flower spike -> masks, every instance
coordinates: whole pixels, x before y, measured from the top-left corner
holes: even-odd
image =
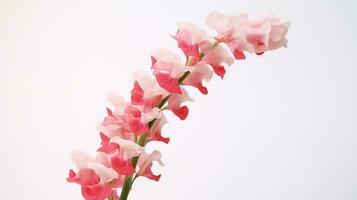
[[[194,87],[204,95],[208,94],[207,84],[212,78],[214,74],[223,79],[229,66],[236,60],[246,59],[246,53],[261,55],[268,51],[288,46],[286,36],[290,23],[268,12],[255,17],[250,17],[246,14],[228,16],[214,11],[206,18],[206,25],[215,30],[216,35],[212,36],[204,29],[190,22],[179,22],[176,34],[171,36],[177,41],[177,46],[186,58],[185,62],[181,61],[180,56],[168,50],[162,49],[157,49],[151,52],[151,65],[152,75],[142,72],[135,72],[129,103],[122,97],[114,93],[107,97],[112,106],[107,109],[107,115],[98,126],[101,142],[95,157],[79,151],[73,153],[72,157],[77,169],[70,169],[67,181],[80,185],[83,198],[87,200],[127,200],[130,191],[135,180],[140,177],[144,177],[158,182],[162,174],[154,174],[152,170],[154,163],[164,166],[161,160],[162,154],[156,150],[149,153],[145,150],[146,143],[159,142],[169,143],[170,139],[162,135],[163,126],[167,123],[165,112],[170,111],[180,119],[185,120],[190,112],[186,102],[192,100],[187,91],[186,87]]]

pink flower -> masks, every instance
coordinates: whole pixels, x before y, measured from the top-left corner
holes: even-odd
[[[225,67],[233,64],[234,60],[230,54],[228,50],[221,46],[218,46],[211,51],[210,51],[205,55],[200,63],[206,64],[210,65],[213,69],[215,73],[223,79],[224,76],[226,72]]]
[[[131,92],[131,100],[132,104],[137,105],[142,105],[147,108],[151,109],[155,107],[159,104],[161,100],[170,94],[169,92],[164,89],[158,84],[157,80],[148,74],[146,73],[138,71],[134,73],[134,87]]]
[[[179,79],[185,72],[183,66],[180,62],[180,58],[175,54],[167,50],[162,49],[158,49],[152,52],[152,68],[154,72],[154,74],[159,85],[167,91],[171,93],[175,93],[180,94],[182,93],[179,84]]]
[[[214,12],[207,17],[206,23],[211,27],[216,30],[217,34],[216,40],[220,42],[225,42],[234,55],[236,59],[246,59],[243,51],[254,52],[259,55],[260,55],[266,51],[276,49],[287,45],[287,39],[284,37],[287,33],[290,23],[275,16],[269,12],[267,12],[261,15],[254,17],[248,19],[248,15],[244,14],[236,16],[228,16]]]
[[[203,94],[209,93],[205,83],[210,81],[214,73],[223,78],[226,72],[226,68],[233,64],[234,59],[245,59],[245,52],[255,53],[261,56],[265,51],[276,49],[287,45],[286,36],[290,23],[268,13],[251,18],[246,14],[235,16],[229,16],[214,12],[207,17],[206,23],[217,32],[216,36],[212,37],[204,30],[189,22],[178,22],[178,31],[173,37],[177,42],[179,47],[185,55],[186,63],[182,63],[179,56],[172,52],[164,49],[157,49],[152,52],[151,56],[153,75],[140,72],[135,73],[133,86],[130,97],[130,102],[126,102],[122,97],[116,94],[109,94],[108,99],[114,108],[107,108],[107,115],[97,127],[100,133],[101,143],[95,158],[83,152],[75,152],[72,157],[77,167],[76,171],[70,169],[67,181],[79,184],[84,198],[88,200],[119,200],[116,189],[122,188],[120,200],[126,200],[136,178],[142,176],[152,180],[158,181],[162,175],[153,173],[152,169],[154,161],[163,166],[160,152],[156,150],[149,154],[145,150],[145,146],[148,142],[157,141],[168,143],[171,139],[162,135],[163,127],[168,122],[164,114],[168,110],[184,121],[188,117],[189,110],[185,102],[192,101],[185,86],[193,86]]]
[[[119,137],[114,137],[110,139],[110,142],[118,144],[120,148],[119,149],[121,157],[122,157],[125,159],[129,159],[139,155],[144,152],[144,148],[132,141],[123,139]]]
[[[89,155],[83,152],[74,152],[72,157],[78,168],[78,172],[76,173],[72,170],[69,171],[69,176],[67,179],[68,182],[73,182],[81,185],[82,189],[82,193],[83,197],[87,200],[103,200],[113,195],[116,196],[116,191],[112,188],[111,183],[116,181],[119,177],[117,173],[111,168],[111,164],[109,160],[104,153],[98,153],[96,158],[92,159]]]
[[[156,107],[163,99],[169,95],[167,91],[162,89],[155,79],[151,78],[148,74],[141,72],[136,72],[135,75],[135,81],[133,90],[130,92],[132,93],[131,97],[132,101],[138,106],[142,106],[144,110],[155,110],[154,105]],[[181,88],[182,95],[176,94],[171,94],[168,102],[168,106],[164,108],[170,110],[181,119],[187,118],[188,110],[187,106],[182,106],[180,105],[186,101],[190,101],[191,99],[184,88]],[[162,113],[162,112],[155,114],[155,122],[150,130],[149,141],[161,141],[167,143],[169,142],[169,138],[162,137],[161,132],[163,125],[167,123],[166,119]]]
[[[135,171],[131,163],[131,158],[135,156],[140,155],[144,150],[145,149],[141,147],[135,143],[131,141],[122,139],[120,137],[116,136],[111,139],[105,135],[106,134],[101,133],[102,145],[98,150],[98,152],[103,152],[107,154],[108,158],[110,158],[111,165],[112,167],[118,174],[123,175],[129,175],[134,173]]]
[[[290,23],[276,16],[269,12],[266,12],[259,16],[253,17],[249,19],[250,28],[248,29],[246,37],[248,42],[254,46],[254,50],[257,54],[261,54],[268,50],[272,50],[287,46],[287,41],[286,37]]]
[[[112,194],[112,190],[110,186],[106,185],[101,185],[99,181],[100,181],[100,179],[95,173],[93,170],[87,168],[85,169],[80,169],[78,173],[77,174],[72,170],[70,170],[69,175],[67,179],[68,182],[73,182],[78,184],[81,185],[82,196],[87,200],[103,200],[110,196]]]
[[[198,28],[195,24],[188,22],[179,22],[178,24],[177,22],[178,28],[178,30],[175,36],[172,36],[177,40],[178,44],[178,47],[183,51],[186,56],[192,56],[198,58],[200,57],[200,53],[202,53],[206,51],[210,46],[211,42],[210,41],[211,39],[205,30]]]
[[[133,167],[130,159],[126,160],[119,156],[113,156],[111,159],[112,167],[115,171],[122,175],[130,175],[134,173],[135,171],[134,167]]]
[[[149,139],[148,137],[148,142],[153,141],[160,141],[166,143],[166,144],[169,143],[170,139],[171,138],[165,137],[163,137],[161,133],[163,127],[167,122],[167,121],[164,115],[161,119],[157,119],[150,130]]]
[[[123,100],[123,98],[118,95],[114,94],[110,94],[108,98],[110,102],[114,105],[115,109],[115,112],[111,114],[113,116],[109,116],[104,120],[103,125],[109,125],[107,124],[115,125],[124,129],[125,131],[133,133],[139,135],[141,135],[149,132],[149,130],[147,126],[148,119],[147,119],[142,116],[142,112],[138,108],[131,104],[127,103]]]
[[[143,153],[140,157],[138,161],[139,171],[137,172],[137,176],[143,176],[153,180],[157,181],[160,179],[161,175],[154,175],[151,169],[152,166],[154,161],[156,161],[159,165],[164,166],[163,162],[161,160],[161,153],[158,151],[156,150],[151,153],[152,154]]]
[[[251,51],[251,45],[247,43],[246,37],[245,36],[246,32],[249,27],[248,16],[247,14],[243,14],[236,16],[228,16],[215,12],[209,14],[206,20],[206,24],[217,32],[217,36],[215,38],[217,41],[222,42],[227,44],[236,59],[245,59],[245,55],[244,55],[243,51]]]
[[[134,88],[132,91],[132,98],[138,105],[142,105],[147,108],[148,108],[158,112],[156,113],[152,113],[151,117],[152,116],[156,116],[149,119],[161,119],[163,116],[161,112],[155,108],[150,107],[153,106],[151,102],[158,100],[160,101],[154,104],[156,107],[159,103],[164,97],[168,96],[169,93],[158,90],[155,92],[152,90],[147,90],[147,88],[145,88],[145,83],[149,82],[147,81],[149,80],[143,81],[141,81],[140,79],[135,81]],[[183,102],[188,101],[192,100],[191,99],[188,94],[184,88],[181,88],[181,94],[171,94],[170,97],[168,101],[168,106],[165,108],[170,110],[181,119],[185,119],[188,113],[188,109],[186,105],[182,107],[180,106]],[[151,86],[155,87],[156,85],[159,86],[157,82],[155,82],[156,84],[152,83]],[[145,90],[141,88],[142,84],[145,89]],[[149,94],[147,96],[147,93],[151,93]],[[185,69],[189,70],[188,68]],[[156,80],[151,80],[154,81]],[[141,82],[140,84],[138,83]]]
[[[208,94],[208,89],[204,86],[203,85],[203,81],[207,82],[211,80],[213,74],[211,69],[205,64],[203,64],[199,63],[189,69],[189,71],[192,73],[184,80],[183,85],[190,85],[197,88],[202,94]]]
[[[187,116],[189,111],[187,106],[181,106],[182,103],[188,101],[192,101],[192,100],[185,89],[181,90],[183,91],[182,95],[174,94],[171,95],[168,101],[167,109],[171,110],[174,114],[182,120],[186,119]]]
[[[109,137],[119,136],[125,139],[132,140],[133,138],[133,134],[127,131],[120,126],[119,125],[117,122],[116,118],[114,116],[112,111],[108,108],[107,109],[108,116],[104,118],[103,122],[100,124],[99,124],[97,128],[100,133],[105,135]]]

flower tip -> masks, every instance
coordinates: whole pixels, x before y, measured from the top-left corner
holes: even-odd
[[[151,56],[152,67],[157,61],[157,59],[155,57]]]
[[[264,54],[266,52],[262,51],[264,52],[255,52],[257,56],[258,55],[259,56]]]
[[[174,110],[175,115],[179,117],[181,120],[185,120],[187,118],[189,111],[188,107],[186,106],[182,106],[182,107],[178,109],[175,111]]]
[[[113,114],[112,110],[111,110],[108,108],[106,108],[107,114],[109,116],[113,116]]]
[[[159,181],[161,177],[161,174],[157,175],[156,175],[152,177],[152,180],[157,181]]]
[[[246,59],[246,58],[245,54],[241,51],[234,51],[234,55],[235,59],[239,60],[243,60]]]
[[[207,95],[208,93],[208,89],[205,87],[200,87],[199,89],[202,94]]]

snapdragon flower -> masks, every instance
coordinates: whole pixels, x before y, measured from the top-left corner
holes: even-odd
[[[81,151],[74,152],[72,157],[77,169],[69,171],[68,182],[76,183],[81,186],[82,196],[87,200],[127,200],[134,182],[141,176],[158,182],[162,175],[152,173],[153,164],[164,165],[161,159],[162,155],[157,149],[148,154],[145,147],[148,142],[160,142],[169,143],[170,138],[162,135],[164,125],[168,123],[164,111],[170,111],[180,119],[185,120],[189,113],[189,109],[185,102],[192,101],[185,87],[194,87],[204,95],[208,94],[207,84],[215,74],[223,80],[229,66],[236,60],[246,59],[246,53],[253,53],[260,55],[268,51],[288,46],[286,36],[290,23],[268,12],[255,17],[250,17],[246,14],[228,16],[214,11],[206,18],[206,24],[217,32],[215,36],[210,36],[206,30],[190,22],[179,22],[176,34],[172,36],[176,41],[185,58],[184,63],[178,54],[165,49],[155,49],[151,54],[151,63],[152,75],[142,72],[136,72],[129,102],[114,92],[107,97],[112,106],[107,109],[107,115],[98,126],[101,142],[95,158]]]

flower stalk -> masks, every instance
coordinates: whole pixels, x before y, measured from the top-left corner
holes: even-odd
[[[173,37],[184,54],[187,61],[182,63],[179,56],[169,50],[157,49],[152,52],[151,56],[153,76],[142,72],[136,73],[134,83],[129,102],[125,101],[121,96],[113,93],[107,97],[114,109],[107,108],[107,115],[98,128],[100,133],[101,143],[94,158],[83,152],[75,152],[72,156],[77,165],[77,171],[70,169],[67,181],[79,184],[82,189],[82,195],[87,200],[127,200],[135,181],[139,177],[144,177],[156,181],[160,179],[161,175],[152,173],[151,167],[156,163],[162,166],[161,153],[156,150],[149,153],[144,149],[148,142],[160,142],[169,143],[170,138],[164,136],[160,133],[167,122],[163,111],[170,111],[180,119],[185,120],[189,112],[189,108],[184,103],[191,100],[186,87],[193,87],[206,96],[208,90],[204,84],[211,80],[212,76],[215,74],[223,79],[226,72],[226,68],[233,64],[234,60],[240,60],[245,59],[245,52],[254,53],[260,55],[267,51],[285,47],[287,43],[285,36],[288,30],[290,23],[266,12],[261,16],[250,18],[246,15],[229,16],[218,13],[211,13],[206,20],[206,24],[217,31],[217,35],[211,36],[204,30],[191,23],[178,23],[178,31]],[[120,195],[116,192],[121,189]]]

